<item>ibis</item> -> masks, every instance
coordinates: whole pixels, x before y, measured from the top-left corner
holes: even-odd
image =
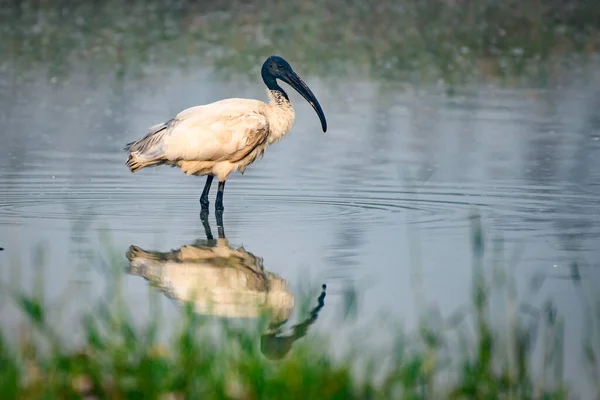
[[[125,150],[129,153],[126,164],[133,173],[144,168],[163,164],[179,168],[188,175],[207,176],[205,185],[200,198],[201,209],[207,210],[209,206],[208,196],[214,177],[218,178],[218,186],[214,210],[223,211],[223,196],[225,183],[231,173],[237,170],[241,173],[260,156],[262,157],[266,148],[282,139],[291,129],[295,120],[295,112],[288,95],[279,84],[277,80],[287,83],[306,99],[316,112],[320,120],[323,132],[327,131],[327,122],[320,104],[311,90],[292,68],[286,60],[278,56],[269,56],[262,65],[261,76],[267,88],[268,103],[254,99],[238,98],[230,98],[203,105],[195,106],[184,110],[168,121],[150,127],[148,133],[143,137],[126,145]]]

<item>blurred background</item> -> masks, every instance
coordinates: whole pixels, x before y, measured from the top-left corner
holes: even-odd
[[[314,307],[322,283],[327,283],[327,302],[310,329],[333,336],[338,352],[348,347],[351,326],[368,326],[383,313],[413,328],[421,311],[445,317],[471,300],[472,213],[481,214],[490,271],[509,270],[497,281],[513,280],[522,300],[535,309],[551,306],[565,317],[565,374],[580,392],[591,394],[588,376],[582,372],[582,339],[600,342],[588,313],[600,272],[600,7],[600,1],[314,0],[309,2],[243,1],[120,1],[0,0],[0,248],[0,276],[13,287],[44,288],[45,297],[60,310],[62,321],[68,321],[106,291],[106,265],[128,266],[127,251],[132,244],[149,251],[168,252],[207,238],[198,203],[204,180],[164,167],[129,173],[123,146],[187,107],[235,96],[267,100],[259,68],[271,53],[284,57],[315,93],[326,114],[330,130],[322,134],[318,118],[297,93],[287,90],[296,108],[296,123],[288,137],[270,149],[242,175],[234,174],[228,182],[223,227],[230,246],[243,248],[264,261],[264,269],[286,281],[296,299],[307,292]],[[157,292],[143,278],[130,273],[124,279],[125,299],[140,322],[149,316],[148,297]],[[17,335],[19,315],[7,300],[2,302],[2,328]],[[390,337],[383,319],[364,344],[365,353]],[[157,295],[169,321],[177,321],[180,311],[171,296]],[[297,304],[289,322],[301,322],[309,316]],[[212,214],[208,219],[216,238],[217,225]],[[498,309],[499,324],[507,313]],[[69,322],[59,328],[70,334]]]

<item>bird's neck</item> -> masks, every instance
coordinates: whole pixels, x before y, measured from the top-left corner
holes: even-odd
[[[263,81],[267,87],[269,91],[269,93],[274,92],[278,93],[278,98],[284,99],[290,102],[287,93],[279,86],[275,77],[263,66],[263,69],[261,70],[261,74]],[[270,97],[271,101],[273,99]]]
[[[292,108],[291,102],[288,97],[286,93],[282,89],[278,90],[273,90],[269,89],[267,93],[269,98],[269,105],[272,107],[281,107],[288,108],[286,107]]]
[[[293,125],[295,118],[295,112],[289,99],[283,90],[273,90],[269,89],[268,92],[269,102],[268,106],[270,130],[268,142],[272,144],[283,138],[290,130]]]

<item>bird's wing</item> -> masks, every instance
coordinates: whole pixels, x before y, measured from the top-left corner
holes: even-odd
[[[269,132],[269,124],[267,118],[261,111],[261,103],[255,100],[239,99],[230,99],[203,106],[192,107],[179,113],[168,129],[164,144],[165,156],[172,161],[180,160],[191,161],[222,161],[227,160],[235,162],[241,160],[257,146],[266,140]]]

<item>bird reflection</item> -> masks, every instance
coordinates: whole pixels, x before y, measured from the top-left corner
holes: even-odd
[[[318,298],[318,304],[304,321],[292,327],[290,335],[283,335],[284,327],[291,315],[294,307],[294,298],[285,280],[273,273],[264,270],[262,258],[257,257],[242,247],[232,248],[225,236],[222,220],[222,213],[217,213],[218,239],[214,239],[206,213],[202,212],[201,217],[207,238],[168,252],[147,251],[133,244],[127,251],[128,265],[127,272],[144,278],[167,296],[182,302],[193,301],[195,313],[230,318],[256,318],[264,314],[268,317],[268,329],[261,337],[261,351],[266,358],[273,360],[281,359],[287,355],[295,342],[306,335],[310,326],[317,320],[319,312],[324,305],[326,285],[322,285],[322,291]]]

